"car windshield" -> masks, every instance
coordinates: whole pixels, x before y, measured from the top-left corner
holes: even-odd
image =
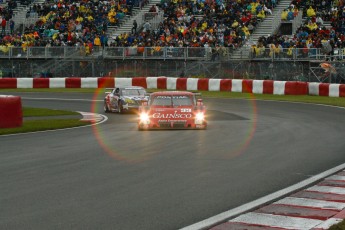
[[[186,95],[173,96],[167,95],[160,95],[158,96],[154,96],[156,97],[152,98],[151,105],[158,106],[175,106],[173,107],[180,106],[188,106],[193,105],[193,101],[191,97],[192,96]]]
[[[122,95],[125,96],[144,96],[145,94],[145,90],[143,89],[123,89],[122,91]]]

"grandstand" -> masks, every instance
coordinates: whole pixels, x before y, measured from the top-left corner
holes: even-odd
[[[98,76],[107,73],[112,76],[129,71],[113,71],[114,68],[123,69],[127,66],[140,64],[141,68],[146,65],[143,61],[155,62],[154,73],[147,72],[143,74],[183,76],[227,77],[232,78],[242,77],[289,80],[313,80],[320,81],[321,77],[311,78],[312,69],[318,62],[343,60],[343,47],[345,27],[342,4],[335,0],[317,0],[312,2],[292,0],[271,0],[256,2],[247,0],[241,1],[204,0],[192,1],[161,0],[93,1],[88,2],[63,0],[57,2],[52,0],[18,1],[12,0],[1,4],[2,16],[7,22],[5,30],[0,37],[0,58],[5,58],[12,61],[2,64],[2,69],[15,69],[17,73],[9,75],[19,77],[26,75],[37,76],[37,72],[54,72],[53,76],[73,75]],[[289,67],[282,63],[286,61],[296,67],[294,73],[301,72],[302,78],[294,76],[279,77],[281,69],[289,73]],[[138,25],[136,32],[132,30],[134,19]],[[10,20],[14,21],[14,30],[12,31],[9,25]],[[67,69],[73,69],[73,74],[63,72]],[[134,76],[137,72],[130,71]]]

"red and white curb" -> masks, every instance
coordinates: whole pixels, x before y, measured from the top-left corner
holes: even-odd
[[[261,207],[253,211],[243,214],[224,223],[211,228],[211,230],[220,230],[243,229],[251,230],[252,229],[287,229],[320,230],[327,229],[333,225],[342,221],[345,217],[345,171],[341,171],[334,175],[326,178],[317,184],[288,196],[271,204]]]
[[[203,229],[220,230],[247,229],[245,230],[269,229],[267,230],[287,229],[320,230],[327,229],[331,226],[345,219],[345,163],[344,163],[293,185],[240,206],[208,218],[188,226],[181,228],[181,230],[199,230]]]

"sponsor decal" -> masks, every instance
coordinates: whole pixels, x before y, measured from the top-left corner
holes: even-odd
[[[174,119],[183,118],[181,119],[186,118],[192,118],[192,114],[180,114],[176,112],[178,111],[176,111],[172,114],[157,113],[153,113],[152,117],[154,118],[163,119]]]

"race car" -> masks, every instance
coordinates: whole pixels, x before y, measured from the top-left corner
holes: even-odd
[[[143,105],[139,107],[138,130],[161,129],[207,129],[206,109],[201,98],[201,94],[183,91],[164,91],[162,92],[155,92],[151,94],[148,101],[143,101]]]
[[[133,109],[138,109],[142,102],[142,101],[146,101],[148,100],[148,96],[145,89],[142,87],[136,87],[130,86],[132,87],[125,87],[107,88],[105,93],[106,95],[104,99],[104,112],[108,113],[109,112],[116,112],[120,113]]]

